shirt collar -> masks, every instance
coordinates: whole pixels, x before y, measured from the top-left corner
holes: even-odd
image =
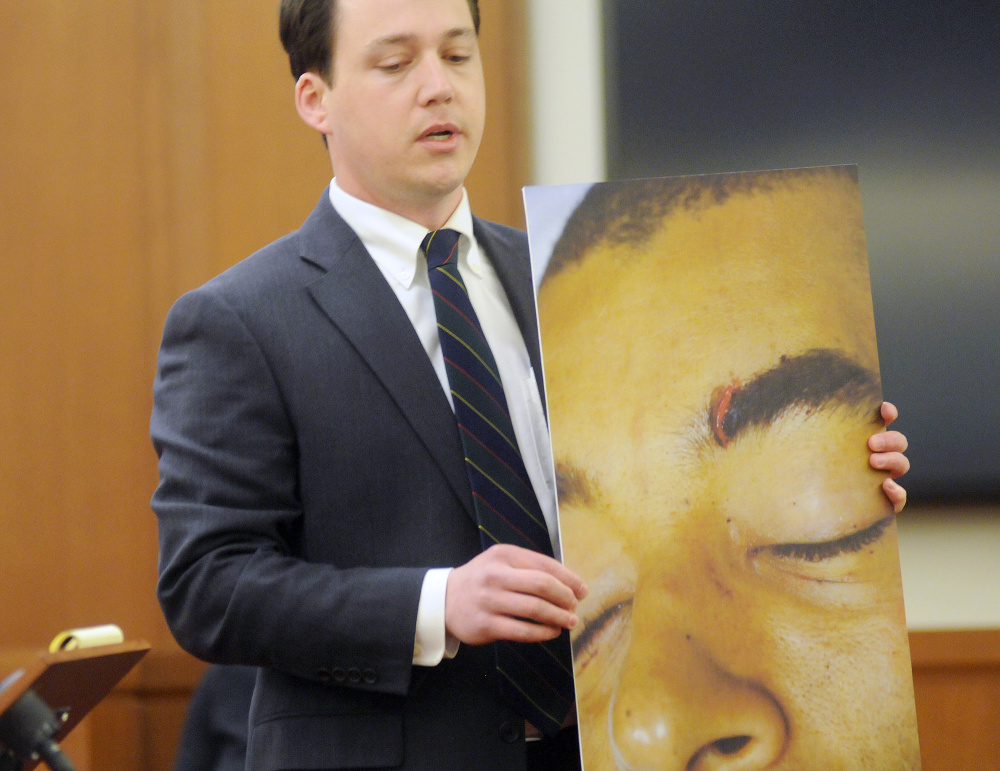
[[[382,270],[405,288],[412,287],[418,267],[425,270],[423,257],[419,254],[422,241],[429,231],[423,225],[357,198],[343,191],[334,178],[330,185],[330,200],[335,210],[354,231]],[[467,191],[463,188],[461,202],[444,226],[461,233],[459,258],[478,275],[482,269],[482,258],[477,248],[472,248],[475,243],[472,218]]]

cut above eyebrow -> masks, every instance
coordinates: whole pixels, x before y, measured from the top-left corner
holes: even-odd
[[[736,382],[716,389],[713,393],[708,413],[709,430],[718,445],[724,447],[750,427],[768,427],[787,410],[794,407],[818,408],[830,402],[863,410],[877,406],[882,400],[880,379],[878,373],[862,366],[848,357],[844,352],[831,349],[815,349],[796,356],[782,356],[778,365],[756,376],[744,386]]]
[[[573,465],[562,461],[555,461],[557,495],[558,501],[561,505],[589,505],[593,503],[597,487],[584,471]]]

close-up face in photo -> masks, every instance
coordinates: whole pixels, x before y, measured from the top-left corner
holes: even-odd
[[[768,769],[898,771],[920,767],[893,511],[867,461],[866,440],[879,429],[880,384],[857,181],[849,172],[823,170],[769,175],[722,193],[686,190],[635,238],[589,236],[574,256],[549,270],[538,300],[558,486],[564,559],[590,586],[573,639],[579,717],[586,771],[684,769],[688,771]]]

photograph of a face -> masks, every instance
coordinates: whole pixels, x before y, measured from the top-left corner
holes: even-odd
[[[883,426],[878,411],[882,398],[857,169],[845,166],[525,189],[525,198],[538,298],[548,411],[556,465],[562,557],[589,585],[572,638],[584,771],[774,769],[793,771],[898,771],[921,768],[893,509],[881,490],[883,475],[869,468],[866,441]]]

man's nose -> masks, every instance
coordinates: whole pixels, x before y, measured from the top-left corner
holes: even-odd
[[[782,706],[764,685],[730,671],[695,634],[642,622],[633,615],[632,641],[610,704],[609,727],[614,755],[620,771],[754,771],[771,767],[782,756],[788,739],[788,725]]]
[[[419,64],[419,101],[424,106],[436,103],[446,103],[452,99],[454,92],[452,84],[444,62],[438,56],[426,56]]]

